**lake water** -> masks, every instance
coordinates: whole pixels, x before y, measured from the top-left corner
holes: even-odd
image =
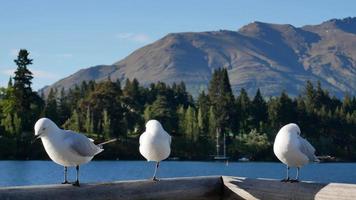
[[[237,176],[255,178],[263,178],[282,179],[285,175],[285,166],[280,163],[256,162],[231,162],[227,165],[221,162],[202,162],[180,161],[165,161],[161,163],[158,176],[162,178],[171,177],[203,176],[210,175],[222,175]],[[56,164],[50,161],[0,161],[0,186],[34,185],[43,184],[54,184],[62,182],[63,178],[63,167]],[[151,178],[156,163],[141,161],[93,161],[85,165],[81,166],[80,177],[81,182],[104,182],[122,180],[144,179]],[[305,181],[330,182],[356,183],[356,163],[319,163],[308,165],[302,168],[300,178]],[[69,180],[75,180],[75,169],[71,168],[69,171]],[[291,175],[295,176],[295,170],[291,170]]]

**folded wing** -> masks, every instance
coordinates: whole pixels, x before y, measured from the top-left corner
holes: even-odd
[[[90,139],[83,135],[72,131],[67,130],[66,133],[67,134],[66,139],[68,142],[69,143],[69,147],[72,152],[84,157],[92,157],[104,150],[102,149],[93,143]]]
[[[315,148],[305,139],[301,137],[299,137],[300,151],[307,156],[310,162],[318,161],[317,157],[315,155]]]

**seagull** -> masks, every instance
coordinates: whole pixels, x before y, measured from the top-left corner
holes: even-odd
[[[142,156],[148,160],[146,161],[153,161],[157,162],[153,177],[153,181],[159,181],[156,177],[157,170],[159,166],[160,161],[164,160],[165,159],[169,156],[171,151],[170,147],[171,143],[171,137],[163,128],[159,121],[155,120],[149,120],[146,124],[146,129],[144,133],[140,136],[139,140],[140,146],[139,145],[139,150]]]
[[[79,165],[87,163],[92,160],[93,157],[103,151],[102,145],[105,144],[116,141],[115,139],[96,145],[93,142],[94,140],[87,137],[80,133],[77,133],[73,131],[60,129],[54,122],[47,118],[40,118],[36,123],[34,127],[35,131],[35,136],[33,141],[39,138],[41,138],[44,147],[49,157],[56,163],[60,165],[64,166],[64,182],[61,184],[69,184],[67,177],[67,167],[76,167],[77,176],[76,177],[76,182],[73,183],[74,186],[80,186],[79,181]]]
[[[278,159],[287,166],[287,174],[286,178],[281,181],[286,182],[299,182],[298,177],[300,168],[310,162],[317,162],[319,161],[315,155],[315,148],[305,139],[300,136],[301,132],[297,124],[291,123],[282,127],[277,134],[275,140],[273,148],[275,154]],[[290,167],[296,167],[297,169],[296,180],[289,179],[289,171]]]

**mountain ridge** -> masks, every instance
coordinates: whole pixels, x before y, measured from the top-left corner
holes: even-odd
[[[70,88],[84,80],[91,80],[100,81],[105,80],[108,76],[113,80],[138,79],[144,86],[152,82],[162,81],[168,83],[184,81],[189,91],[196,95],[200,91],[206,88],[214,69],[221,67],[227,68],[232,88],[236,94],[243,87],[253,96],[258,87],[264,96],[272,96],[279,95],[282,90],[293,96],[299,95],[307,80],[314,82],[320,81],[323,87],[329,90],[331,94],[341,97],[346,93],[356,95],[356,17],[341,19],[332,19],[317,25],[309,25],[297,27],[287,24],[278,24],[255,22],[248,24],[235,31],[224,30],[216,31],[171,33],[154,42],[136,50],[126,57],[110,65],[99,65],[81,70],[69,76],[58,81],[49,87],[45,88],[40,92],[48,93],[51,88]]]

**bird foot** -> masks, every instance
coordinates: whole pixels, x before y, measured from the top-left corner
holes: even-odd
[[[62,184],[70,184],[70,182],[68,182],[67,180],[61,183]]]
[[[157,182],[160,180],[155,177],[154,178],[153,176],[152,181]]]
[[[294,183],[298,183],[301,182],[297,179],[292,179],[288,182]]]
[[[74,186],[80,187],[79,181],[77,181],[71,184]]]
[[[285,178],[287,179],[282,179],[281,182],[290,182],[292,180],[289,178]]]

